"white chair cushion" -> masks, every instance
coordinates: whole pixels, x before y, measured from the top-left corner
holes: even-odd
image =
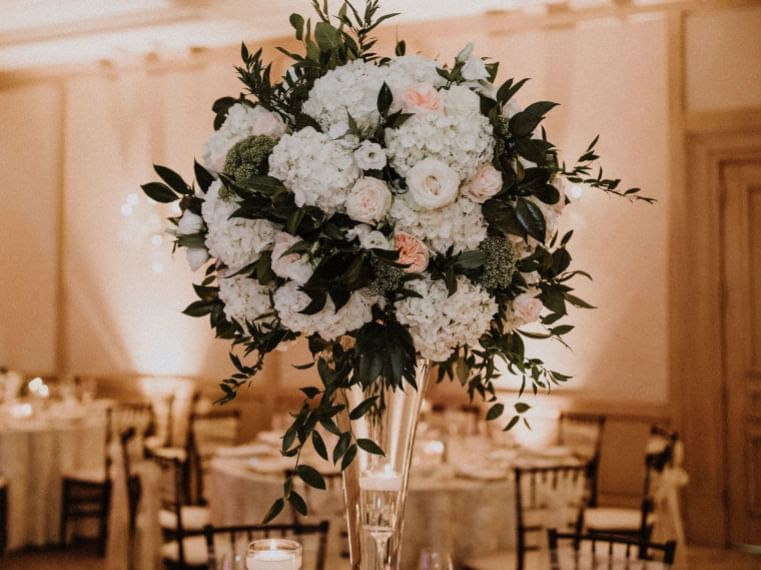
[[[163,457],[172,459],[177,458],[180,462],[184,463],[187,457],[187,453],[184,448],[174,447],[159,447],[151,450],[157,455]]]
[[[465,562],[464,567],[468,570],[514,570],[517,566],[517,553],[514,551],[503,551],[491,555],[470,559]],[[546,570],[549,566],[549,555],[547,551],[542,550],[526,552],[524,560],[525,564],[525,570]]]
[[[185,530],[202,530],[209,522],[209,511],[207,507],[193,506],[183,506],[181,509],[182,525]],[[159,518],[160,526],[165,529],[175,529],[177,521],[176,513],[170,510],[162,509],[159,513]]]
[[[98,469],[82,469],[64,473],[64,478],[69,479],[91,483],[103,483],[106,481],[105,472],[102,468]]]
[[[183,545],[185,564],[192,566],[203,566],[207,564],[208,560],[208,553],[206,541],[204,536],[194,536],[183,539]],[[177,541],[173,541],[162,545],[161,552],[162,559],[177,562],[179,561],[179,550]]]
[[[627,508],[599,507],[587,509],[584,513],[584,522],[587,529],[594,530],[613,530],[636,531],[640,528],[642,515],[640,509]],[[655,523],[655,516],[651,513],[648,518],[648,523]]]

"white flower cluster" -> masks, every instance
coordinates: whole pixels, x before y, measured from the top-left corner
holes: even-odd
[[[299,286],[296,282],[290,281],[275,291],[274,298],[275,307],[284,326],[293,331],[308,335],[317,333],[325,340],[332,340],[350,331],[356,330],[372,320],[372,307],[379,299],[362,290],[355,291],[351,296],[347,304],[337,311],[331,299],[328,299],[323,309],[316,313],[311,315],[301,313],[309,304],[311,300],[307,294],[299,290]]]
[[[445,283],[439,280],[434,281],[428,278],[411,281],[407,286],[420,294],[423,298],[409,297],[396,303],[396,314],[400,323],[407,326],[421,357],[436,361],[446,360],[458,345],[476,346],[482,334],[488,330],[491,321],[498,308],[494,299],[481,287],[472,283],[465,276],[457,276],[457,290],[453,295],[449,296]]]
[[[216,171],[223,171],[226,157],[231,148],[238,142],[250,136],[257,135],[265,135],[277,139],[285,132],[285,125],[278,115],[258,106],[254,107],[240,103],[236,103],[229,108],[227,116],[222,126],[211,135],[204,148],[203,162],[209,168]]]
[[[224,312],[228,319],[236,321],[241,324],[252,322],[260,323],[264,320],[272,320],[268,319],[256,320],[263,315],[273,311],[270,295],[271,289],[262,285],[255,279],[238,275],[229,277],[220,276],[219,283],[219,297],[224,303]]]
[[[389,163],[403,176],[420,161],[426,158],[435,158],[444,162],[457,172],[462,182],[474,175],[480,165],[491,160],[493,156],[494,142],[491,125],[488,119],[479,112],[477,95],[465,87],[455,86],[448,90],[441,90],[445,111],[415,114],[397,129],[387,129],[385,135]]]
[[[418,208],[409,196],[406,194],[395,198],[388,216],[395,221],[397,231],[404,231],[422,240],[435,252],[443,255],[451,246],[455,254],[463,251],[476,249],[487,236],[487,223],[481,211],[480,205],[463,196],[441,208],[433,210]]]
[[[318,207],[330,214],[344,210],[348,192],[361,173],[354,159],[353,148],[343,141],[331,140],[327,135],[317,132],[313,127],[307,127],[293,134],[283,136],[275,147],[269,159],[269,175],[281,180],[295,195],[295,201],[298,206],[310,205]]]
[[[252,220],[240,218],[229,218],[239,206],[237,197],[233,195],[227,196],[219,195],[223,187],[221,181],[214,181],[208,189],[202,207],[202,217],[208,229],[205,242],[210,254],[235,271],[257,260],[262,252],[270,248],[279,229],[276,225],[266,220]]]
[[[349,113],[362,129],[375,126],[379,118],[377,107],[378,94],[384,82],[395,92],[413,83],[430,83],[436,86],[442,85],[444,81],[436,71],[436,62],[419,55],[396,57],[384,67],[358,59],[330,71],[320,78],[316,80],[308,98],[302,108],[303,112],[313,117],[326,132],[337,126],[348,127]]]

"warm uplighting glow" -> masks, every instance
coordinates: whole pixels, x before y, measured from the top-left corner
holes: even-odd
[[[557,440],[557,428],[560,412],[545,405],[539,407],[533,408],[526,413],[525,416],[529,423],[530,429],[521,422],[513,430],[516,442],[522,446],[531,449],[539,449],[553,445]]]
[[[163,239],[161,235],[157,234],[156,234],[151,237],[151,244],[156,247],[160,247],[163,242]]]
[[[133,212],[133,207],[129,204],[123,204],[121,207],[121,213],[126,217],[131,216]]]

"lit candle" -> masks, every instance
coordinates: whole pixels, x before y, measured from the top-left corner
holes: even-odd
[[[247,570],[300,570],[301,566],[301,546],[298,542],[282,539],[267,539],[255,541],[249,545],[246,561]]]

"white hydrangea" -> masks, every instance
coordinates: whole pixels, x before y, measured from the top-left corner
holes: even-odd
[[[372,306],[379,299],[364,290],[355,291],[351,296],[347,304],[336,312],[332,299],[328,299],[323,309],[315,314],[307,315],[300,312],[308,306],[311,301],[310,297],[299,289],[297,282],[289,281],[283,286],[277,289],[274,295],[274,304],[283,325],[292,331],[308,335],[316,333],[325,340],[332,340],[350,331],[356,330],[372,320]]]
[[[271,288],[260,284],[256,279],[240,275],[228,277],[220,276],[219,281],[219,297],[224,303],[224,312],[229,320],[234,320],[241,324],[252,322],[260,323],[271,318],[256,321],[263,315],[273,311],[270,295]]]
[[[443,114],[437,112],[414,114],[397,129],[386,129],[385,140],[390,164],[403,176],[418,162],[426,158],[436,158],[445,162],[459,174],[462,181],[472,177],[480,165],[491,160],[493,156],[494,144],[492,128],[488,118],[479,113],[477,106],[473,107],[471,96],[478,97],[466,88],[458,87],[457,91],[441,90],[445,105]],[[468,94],[460,90],[465,89]]]
[[[365,128],[373,125],[378,121],[377,100],[380,89],[385,79],[385,70],[373,63],[357,59],[330,71],[320,78],[316,80],[309,95],[302,108],[303,112],[312,117],[327,131],[334,125],[346,123],[349,112],[361,128]]]
[[[396,95],[407,86],[417,83],[430,83],[437,87],[445,84],[445,80],[438,75],[435,61],[418,55],[395,57],[385,67],[361,60],[354,60],[327,73],[316,81],[302,108],[303,112],[311,116],[327,131],[337,125],[348,126],[348,113],[352,116],[362,129],[376,125],[379,119],[377,107],[378,95],[384,81]]]
[[[208,189],[202,208],[202,217],[208,228],[205,242],[210,254],[218,259],[234,271],[256,261],[262,252],[270,248],[279,229],[278,226],[266,220],[254,220],[239,218],[229,218],[240,205],[235,195],[225,196],[219,195],[223,187],[221,182],[215,180]]]
[[[422,357],[439,362],[447,359],[458,345],[477,346],[480,336],[487,331],[493,316],[497,311],[497,304],[487,291],[463,276],[457,276],[457,291],[450,297],[444,281],[426,278],[410,281],[407,286],[420,294],[423,298],[409,297],[395,303],[398,321],[407,327],[414,341],[416,349]]]
[[[250,136],[257,135],[265,135],[277,138],[282,135],[285,130],[285,126],[279,116],[259,106],[254,107],[240,103],[236,103],[229,108],[227,116],[222,126],[211,135],[204,147],[203,162],[209,168],[218,172],[223,170],[226,157],[230,149],[238,142]]]
[[[330,214],[344,210],[348,192],[361,173],[353,156],[353,148],[341,141],[333,140],[309,126],[295,133],[284,135],[275,147],[269,158],[269,175],[279,179],[295,194],[295,201],[298,206],[310,205],[318,207]]]
[[[419,209],[408,194],[396,197],[389,212],[389,218],[395,221],[395,228],[408,233],[422,240],[435,252],[444,254],[452,245],[454,253],[475,249],[487,236],[487,223],[482,213],[481,206],[464,196],[441,208],[433,210]]]

